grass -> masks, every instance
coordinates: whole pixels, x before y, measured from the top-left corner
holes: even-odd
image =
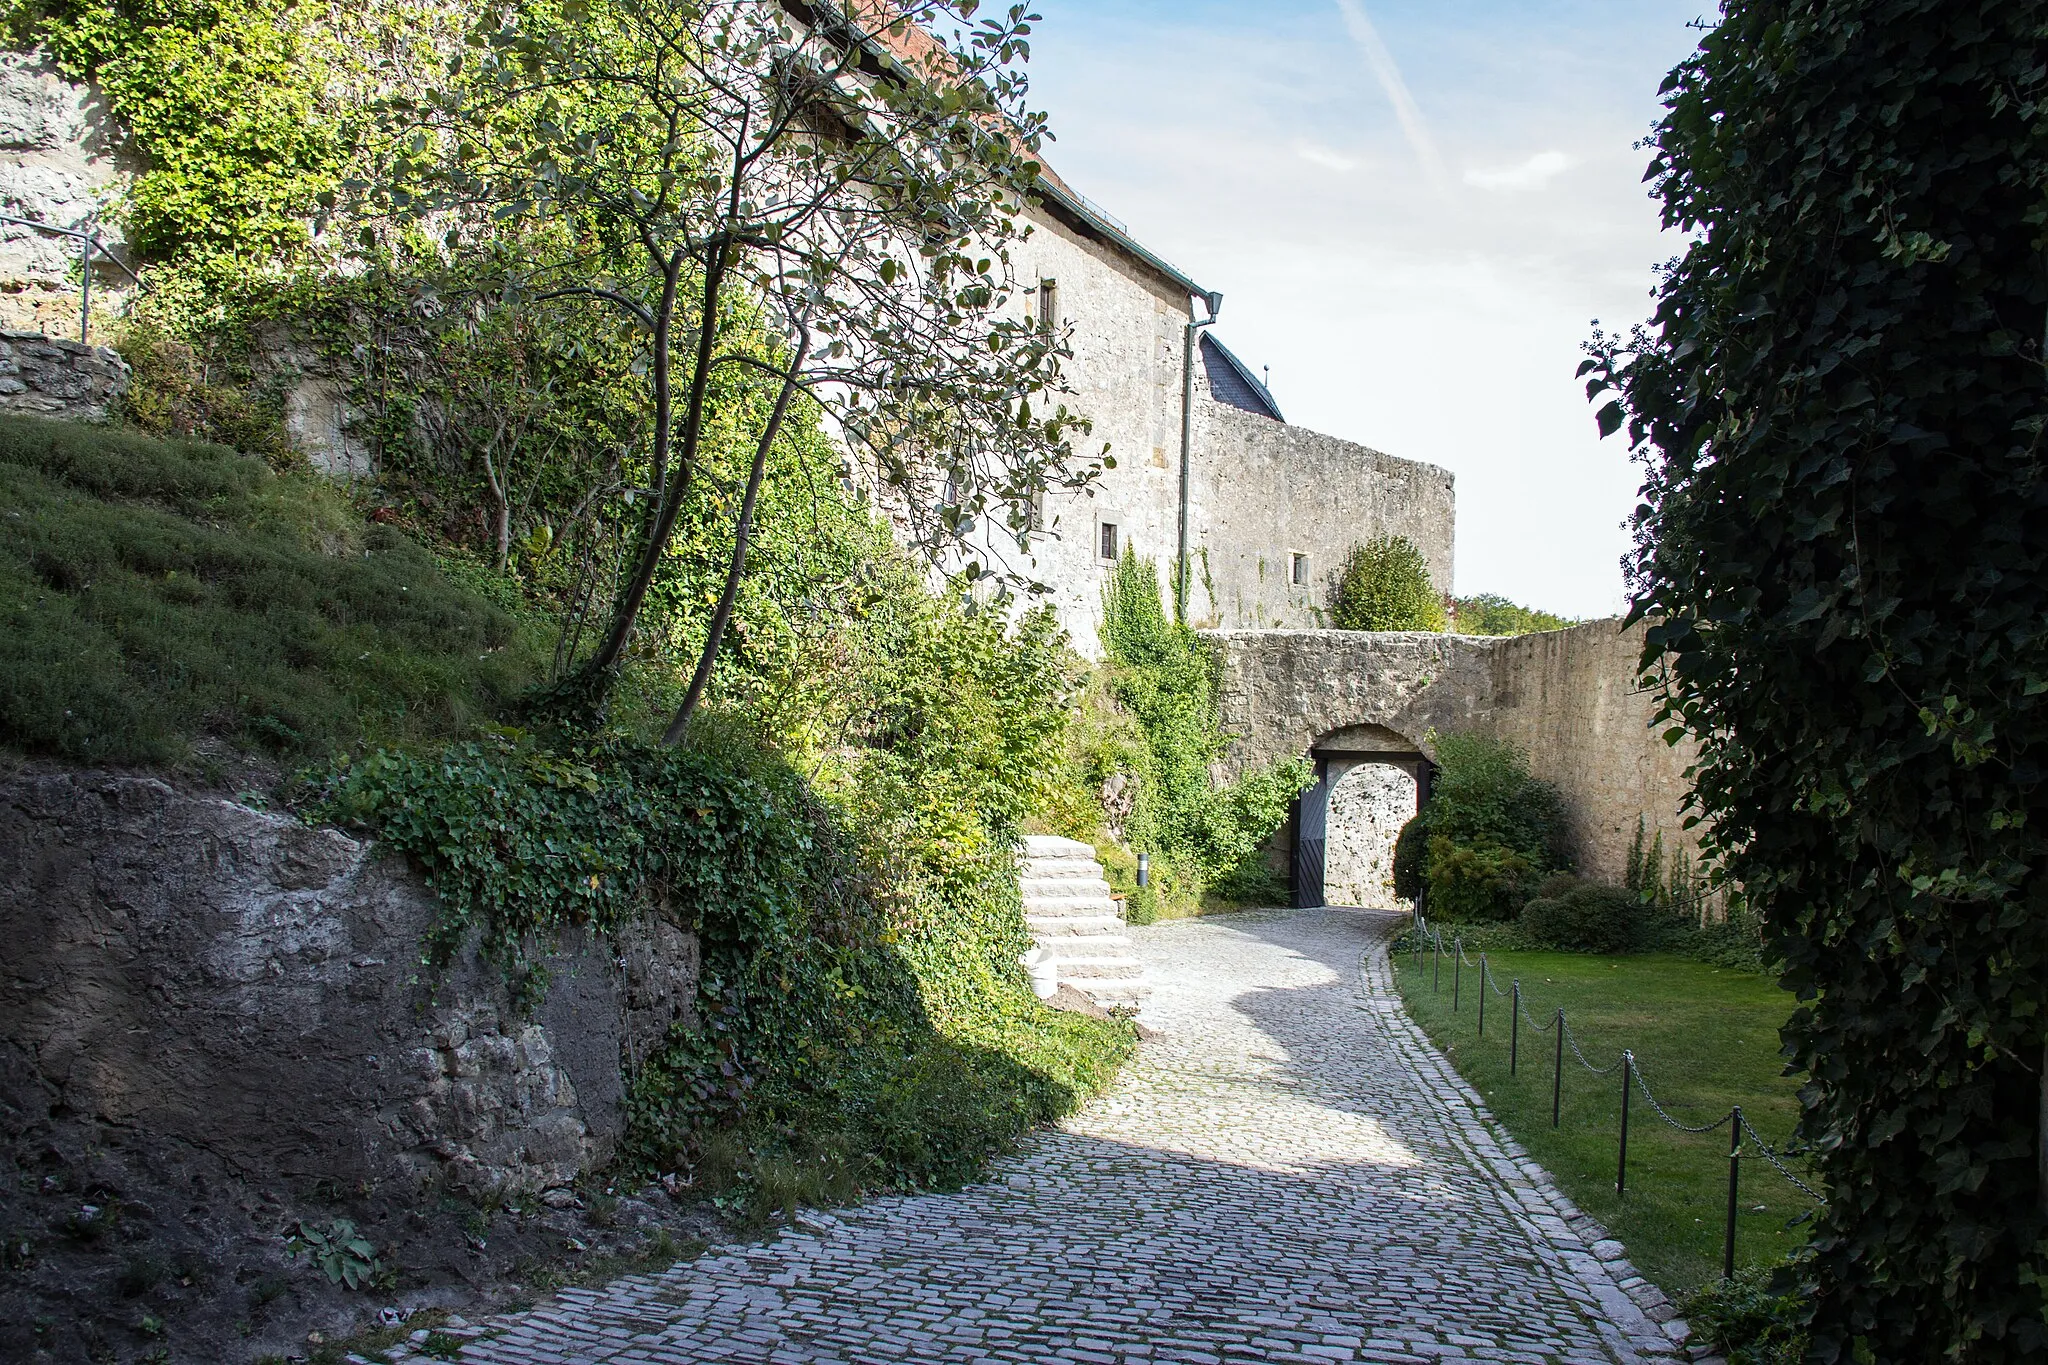
[[[1551,1128],[1555,1035],[1521,1027],[1518,1075],[1510,1075],[1509,1001],[1488,992],[1485,1037],[1478,1036],[1478,973],[1466,967],[1455,1011],[1453,964],[1443,962],[1440,989],[1434,989],[1431,957],[1396,954],[1397,981],[1410,1011],[1515,1138],[1550,1172],[1570,1198],[1623,1242],[1638,1270],[1674,1296],[1720,1277],[1726,1211],[1728,1130],[1687,1137],[1662,1123],[1636,1090],[1632,1098],[1626,1196],[1615,1195],[1621,1073],[1597,1078],[1564,1052],[1561,1126]],[[1798,1116],[1797,1081],[1783,1076],[1778,1030],[1793,1010],[1792,997],[1754,973],[1663,955],[1617,957],[1531,952],[1490,954],[1490,972],[1503,989],[1519,978],[1529,1018],[1548,1025],[1560,1005],[1586,1059],[1605,1068],[1630,1048],[1657,1100],[1682,1124],[1709,1124],[1739,1103],[1752,1126],[1775,1146],[1785,1142]],[[1789,1225],[1813,1204],[1753,1155],[1743,1161],[1737,1224],[1737,1267],[1775,1263],[1804,1240],[1802,1228]]]
[[[0,746],[89,763],[179,764],[203,737],[286,761],[322,757],[339,747],[444,737],[490,717],[540,673],[541,649],[516,616],[441,572],[429,552],[390,528],[367,524],[343,493],[308,473],[276,473],[261,459],[204,443],[162,440],[116,429],[9,416],[0,426]]]

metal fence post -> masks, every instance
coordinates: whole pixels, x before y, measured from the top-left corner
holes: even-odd
[[[1478,1037],[1483,1040],[1487,997],[1489,989],[1488,978],[1487,955],[1482,952],[1480,962],[1481,978],[1478,993]]]
[[[1511,984],[1511,1028],[1510,1073],[1512,1078],[1517,1074],[1518,1055],[1519,1018],[1521,1013],[1519,980],[1515,979]]]
[[[1742,1125],[1742,1112],[1739,1105],[1730,1110],[1731,1138],[1729,1154],[1729,1175],[1726,1210],[1726,1227],[1724,1243],[1724,1279],[1732,1278],[1735,1266],[1736,1238],[1736,1222],[1738,1209],[1740,1144]]]
[[[1462,950],[1462,936],[1454,939],[1454,1013],[1459,1011],[1460,1005],[1462,962],[1464,956]]]
[[[82,284],[80,338],[81,344],[89,344],[89,325],[91,294],[92,258],[94,247],[94,236],[89,230],[81,239],[81,280]]]
[[[1555,1060],[1553,1090],[1553,1130],[1560,1126],[1562,1055],[1564,1048],[1564,1030],[1565,1012],[1562,1006],[1556,1012],[1554,1023],[1555,1036]]]
[[[1619,1150],[1616,1187],[1618,1198],[1625,1198],[1625,1184],[1630,1105],[1629,1099],[1632,1077],[1633,1059],[1632,1052],[1625,1050],[1622,1054],[1622,1087]]]
[[[1440,934],[1433,934],[1432,941],[1433,984],[1433,993],[1440,993],[1440,986],[1441,944]]]

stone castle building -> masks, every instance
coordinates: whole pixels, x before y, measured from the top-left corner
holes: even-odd
[[[1169,601],[1182,550],[1181,525],[1185,506],[1189,622],[1201,628],[1302,628],[1324,625],[1328,580],[1351,546],[1380,535],[1402,534],[1421,549],[1439,592],[1449,593],[1453,583],[1454,499],[1450,473],[1287,423],[1266,386],[1212,332],[1222,299],[1135,240],[1125,226],[1047,172],[1043,197],[1028,215],[1034,231],[1012,254],[1034,316],[1071,330],[1070,405],[1095,423],[1090,448],[1106,443],[1117,463],[1086,493],[1051,496],[1038,514],[1040,529],[1020,562],[1014,541],[992,549],[1052,589],[1052,604],[1082,653],[1095,656],[1103,580],[1125,547],[1157,562]]]

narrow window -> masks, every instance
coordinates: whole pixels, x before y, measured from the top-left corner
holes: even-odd
[[[1099,557],[1105,560],[1116,560],[1119,552],[1119,529],[1116,523],[1104,522],[1100,524],[1099,541]]]
[[[1038,322],[1041,327],[1051,329],[1057,326],[1059,321],[1058,306],[1058,289],[1056,281],[1051,279],[1041,279],[1038,289]]]
[[[1034,533],[1044,532],[1045,527],[1045,504],[1046,494],[1044,490],[1039,490],[1032,493],[1029,501],[1028,530]]]
[[[1294,586],[1308,586],[1310,579],[1310,560],[1307,554],[1293,553],[1291,557],[1291,581]]]

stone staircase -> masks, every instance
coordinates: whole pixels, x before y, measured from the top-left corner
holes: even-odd
[[[1103,1007],[1141,1008],[1152,990],[1092,848],[1083,842],[1052,836],[1027,836],[1024,840],[1021,888],[1025,921],[1036,945],[1056,959],[1058,983],[1075,987]]]

